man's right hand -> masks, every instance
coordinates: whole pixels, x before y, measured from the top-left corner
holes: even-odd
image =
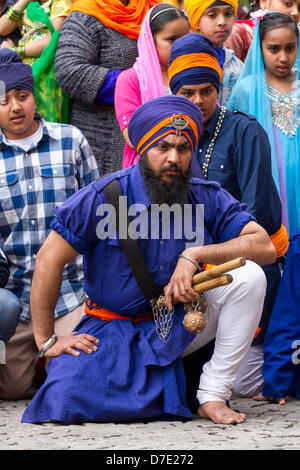
[[[95,337],[91,335],[87,334],[77,334],[73,332],[68,336],[60,336],[56,342],[46,351],[45,356],[49,358],[58,356],[65,353],[75,356],[79,356],[81,351],[90,354],[93,352],[97,351],[97,344],[99,344],[99,340]]]

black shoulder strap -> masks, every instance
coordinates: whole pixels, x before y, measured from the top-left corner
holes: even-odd
[[[161,290],[156,284],[153,279],[142,256],[136,241],[128,236],[126,239],[119,239],[120,242],[138,285],[147,301],[159,297]],[[118,183],[116,179],[114,179],[103,188],[104,193],[108,203],[114,205],[116,212],[116,229],[119,234],[119,198],[122,194]],[[127,211],[127,227],[129,226],[130,220]]]

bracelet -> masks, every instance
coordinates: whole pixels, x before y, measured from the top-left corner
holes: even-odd
[[[41,349],[38,353],[37,357],[39,358],[43,357],[47,350],[51,348],[56,342],[58,339],[57,335],[55,334],[53,334],[45,343]]]
[[[18,22],[21,18],[23,14],[23,13],[16,10],[11,7],[7,10],[6,17],[10,20],[14,22]]]
[[[18,52],[22,60],[25,56],[25,46],[18,46],[19,50],[19,52]]]
[[[181,254],[177,257],[179,258],[183,258],[189,261],[195,265],[200,272],[201,270],[201,269],[198,263],[192,259],[186,256],[186,255]]]
[[[20,57],[22,60],[25,56],[25,46],[19,46],[15,47],[12,47],[12,51],[13,49]]]

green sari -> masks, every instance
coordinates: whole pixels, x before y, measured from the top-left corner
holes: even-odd
[[[33,2],[28,5],[26,12],[29,19],[33,21],[38,21],[42,23],[47,27],[51,34],[51,39],[48,45],[43,51],[40,57],[32,64],[32,68],[34,80],[34,87],[37,110],[43,117],[46,121],[68,123],[69,121],[69,98],[57,83],[54,72],[54,65],[55,53],[59,36],[59,31],[55,30],[48,15],[43,9],[38,2]]]

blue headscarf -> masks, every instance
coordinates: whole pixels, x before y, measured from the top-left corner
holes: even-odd
[[[261,22],[270,15],[287,17],[287,15],[277,12],[270,12],[259,20],[254,29],[254,36],[245,61],[243,69],[231,92],[227,107],[254,115],[268,135],[271,147],[272,167],[272,175],[281,198],[282,206],[282,222],[291,234],[300,227],[300,160],[299,156],[300,146],[300,109],[299,105],[300,87],[300,35],[298,41],[298,52],[295,64],[296,76],[294,93],[295,97],[294,123],[290,128],[295,127],[295,132],[292,136],[285,133],[273,123],[272,104],[268,88],[259,34]]]
[[[218,92],[219,90],[223,72],[218,61],[218,56],[212,42],[207,38],[198,33],[189,33],[176,40],[171,47],[171,52],[168,66],[169,82],[172,93],[176,94],[179,89],[184,85],[194,85],[209,82],[213,84]],[[186,62],[189,55],[192,61],[187,67]]]
[[[22,60],[18,54],[14,51],[8,48],[0,49],[0,90],[2,95],[13,89],[21,90],[25,90],[33,94],[34,94],[34,82],[33,78],[32,69],[28,64],[24,64]]]
[[[167,95],[150,100],[141,105],[134,113],[129,121],[128,132],[129,138],[134,147],[140,155],[149,150],[167,135],[172,133],[177,134],[184,135],[188,141],[192,152],[197,144],[202,127],[203,120],[201,111],[196,105],[186,98],[172,95]]]

